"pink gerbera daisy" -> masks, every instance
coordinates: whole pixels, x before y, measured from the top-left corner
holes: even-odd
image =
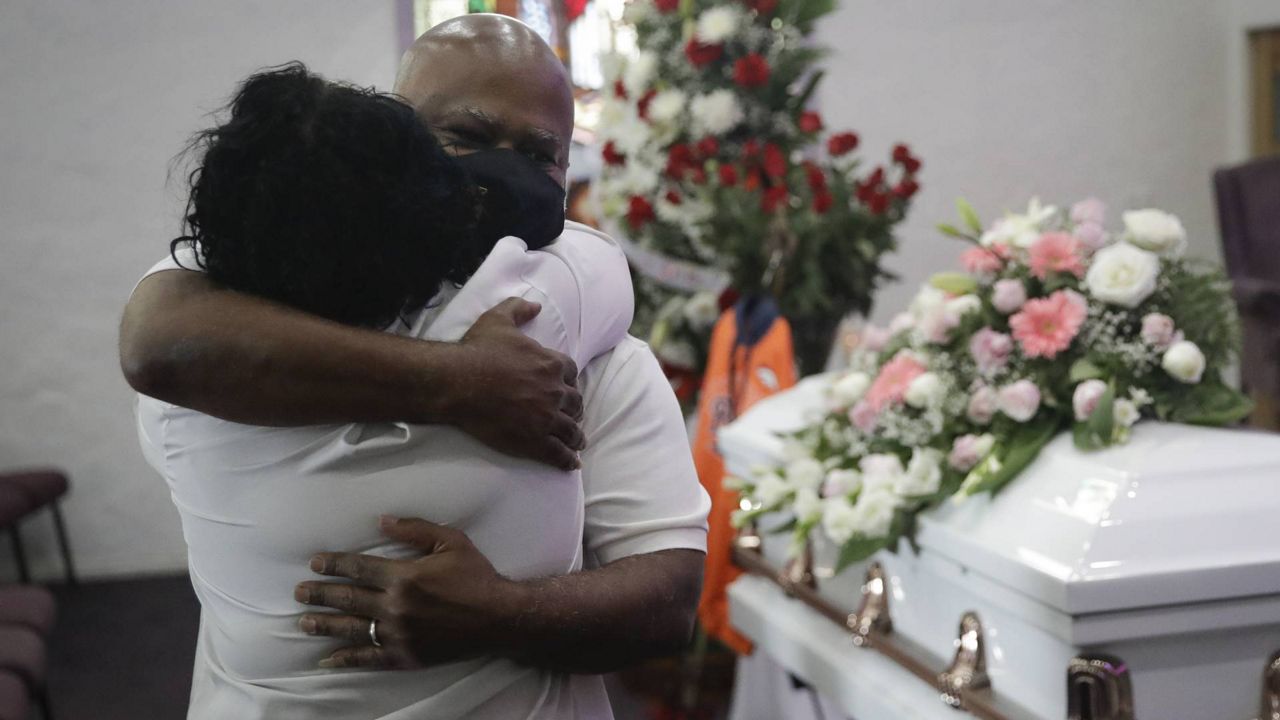
[[[871,410],[878,413],[889,405],[901,403],[911,382],[926,371],[926,366],[910,352],[904,351],[899,353],[883,366],[864,397],[864,401]]]
[[[1027,357],[1039,357],[1052,358],[1067,348],[1078,333],[1085,319],[1087,310],[1086,302],[1080,294],[1071,290],[1060,290],[1047,297],[1027,301],[1019,312],[1010,318],[1009,323],[1014,337]]]
[[[1067,272],[1079,277],[1083,277],[1084,271],[1080,241],[1068,233],[1054,232],[1044,234],[1032,244],[1029,250],[1029,264],[1033,274],[1043,281],[1051,272]]]

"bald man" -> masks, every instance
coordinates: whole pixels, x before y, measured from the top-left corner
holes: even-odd
[[[417,520],[384,520],[384,534],[421,549],[421,560],[393,561],[325,552],[312,559],[311,570],[355,582],[302,582],[295,591],[299,601],[335,612],[307,613],[298,623],[305,633],[346,638],[350,644],[323,661],[325,667],[403,668],[498,656],[552,674],[605,672],[652,655],[670,653],[688,642],[700,587],[705,529],[701,519],[673,527],[671,517],[705,516],[705,499],[692,472],[682,419],[651,352],[631,337],[578,372],[569,360],[539,347],[517,330],[538,308],[511,300],[482,317],[459,344],[431,343],[343,326],[217,287],[197,272],[174,270],[152,274],[139,285],[126,309],[121,331],[121,362],[129,381],[139,392],[235,422],[262,425],[397,421],[451,423],[498,449],[572,466],[582,445],[585,571],[517,582],[501,577],[464,534]],[[493,148],[515,149],[564,186],[572,124],[572,99],[563,67],[542,40],[520,23],[500,16],[469,16],[442,24],[419,39],[405,58],[396,88],[458,155]],[[552,696],[538,699],[533,717],[609,718],[598,678],[554,681]],[[371,618],[397,631],[372,643]],[[503,707],[500,686],[490,707]],[[687,498],[674,513],[672,497]]]

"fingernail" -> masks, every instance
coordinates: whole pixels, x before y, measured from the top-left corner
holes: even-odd
[[[304,615],[299,622],[300,629],[305,633],[309,635],[313,635],[317,632],[318,624],[315,619]]]
[[[324,572],[325,566],[323,558],[319,556],[314,556],[310,559],[309,566],[312,571],[318,573]]]
[[[306,604],[309,604],[311,600],[311,593],[309,588],[305,586],[300,585],[295,587],[294,597],[296,601]]]
[[[399,520],[396,516],[385,514],[379,516],[379,524],[381,528],[386,529],[394,525]]]

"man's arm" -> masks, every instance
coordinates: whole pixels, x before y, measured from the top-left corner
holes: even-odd
[[[410,668],[481,655],[500,656],[563,672],[604,673],[645,658],[675,652],[691,639],[705,555],[697,550],[674,549],[627,557],[597,569],[544,579],[518,582],[501,577],[462,532],[415,519],[383,518],[382,530],[388,537],[427,553],[419,560],[397,560],[346,553],[321,553],[312,560],[313,571],[354,580],[358,585],[300,582],[294,595],[301,603],[337,609],[344,614],[308,613],[299,622],[304,633],[345,638],[353,643],[320,662],[323,667]],[[380,648],[371,645],[370,619],[376,619]]]
[[[138,286],[126,307],[120,330],[120,362],[128,384],[141,393],[234,422],[280,426],[360,421],[373,422],[399,421],[453,424],[500,451],[541,460],[565,468],[575,467],[584,440],[576,422],[581,413],[581,397],[575,386],[577,370],[571,359],[540,346],[517,329],[539,312],[537,304],[511,299],[482,316],[460,343],[432,343],[339,324],[291,308],[222,288],[197,272],[175,270],[152,274]]]

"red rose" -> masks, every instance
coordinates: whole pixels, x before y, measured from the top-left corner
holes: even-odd
[[[735,61],[734,67],[734,81],[740,86],[748,88],[764,86],[768,81],[770,70],[767,60],[757,53],[751,53]]]
[[[663,13],[669,13],[678,9],[680,0],[655,0],[655,4],[658,10]]]
[[[645,224],[654,220],[655,216],[653,207],[648,200],[640,196],[632,196],[629,201],[629,205],[627,215],[627,221],[633,231],[637,231]]]
[[[911,153],[908,146],[900,143],[895,145],[892,150],[892,159],[898,163],[903,163],[906,159],[911,157]]]
[[[831,193],[825,191],[814,194],[813,205],[814,211],[820,214],[825,214],[832,207],[834,200]]]
[[[628,94],[621,79],[615,81],[613,90],[616,97],[623,100],[627,100]]]
[[[886,194],[877,192],[871,195],[867,202],[868,209],[874,214],[883,214],[888,208],[890,197]]]
[[[869,187],[876,188],[884,183],[885,171],[882,166],[877,166],[871,174],[867,178],[865,182]]]
[[[719,44],[705,44],[692,37],[685,46],[685,53],[690,62],[696,67],[700,68],[720,59],[723,54],[723,46]]]
[[[637,101],[637,108],[638,116],[643,120],[648,121],[647,115],[650,103],[656,95],[657,91],[651,88]]]
[[[719,145],[717,139],[709,136],[704,138],[697,143],[697,150],[700,155],[705,158],[717,155],[719,151]]]
[[[706,184],[707,176],[705,169],[700,166],[695,166],[691,168],[691,178],[693,182],[698,185]]]
[[[674,190],[668,190],[665,196],[667,202],[673,205],[681,205],[681,198],[678,193]]]
[[[789,194],[785,186],[779,185],[767,189],[762,196],[761,205],[763,212],[768,213],[773,213],[788,200]]]
[[[825,191],[827,188],[826,176],[820,167],[811,161],[805,161],[804,166],[809,187],[816,193]]]
[[[719,166],[718,171],[718,175],[721,185],[728,187],[736,185],[738,178],[738,174],[736,168],[732,165],[724,164]]]
[[[909,174],[914,174],[920,170],[922,162],[913,156],[905,159],[902,163],[904,170]]]
[[[694,163],[694,158],[692,149],[686,144],[675,144],[670,148],[665,172],[670,177],[677,179],[682,179],[685,173],[691,169]]]
[[[745,157],[750,158],[759,153],[760,151],[760,142],[753,138],[747,140],[743,145],[743,153]]]
[[[617,151],[613,141],[608,141],[604,147],[602,153],[603,160],[607,165],[616,166],[625,164],[625,155]]]
[[[767,176],[773,179],[777,179],[782,177],[786,174],[787,166],[786,160],[780,148],[775,143],[766,143],[764,150],[763,168]]]
[[[903,179],[893,190],[893,193],[899,197],[906,199],[911,197],[919,191],[919,184],[911,178]]]
[[[802,112],[798,120],[798,127],[801,132],[808,133],[815,133],[820,132],[823,128],[823,122],[820,115],[817,112],[811,111]]]
[[[778,5],[778,0],[748,0],[749,6],[762,16],[767,16],[772,14]]]
[[[852,151],[858,147],[859,142],[859,138],[857,134],[852,132],[846,132],[837,134],[831,136],[828,141],[828,151],[831,156],[842,156]]]

